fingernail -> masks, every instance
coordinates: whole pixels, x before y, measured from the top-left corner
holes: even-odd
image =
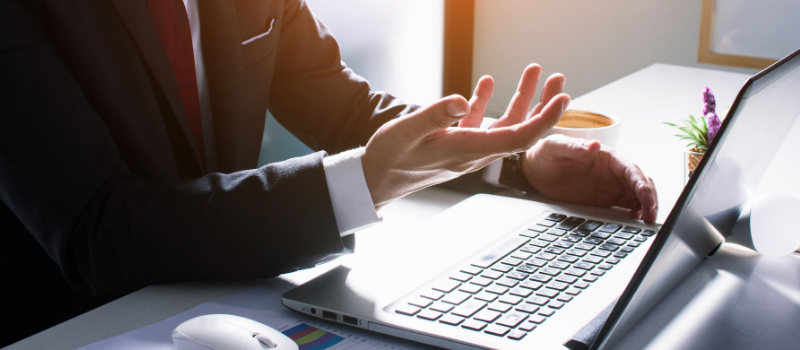
[[[448,113],[453,116],[456,117],[462,116],[467,113],[461,108],[457,102],[453,101],[448,104],[447,109]]]
[[[567,109],[570,103],[570,99],[568,98],[566,99],[565,99],[563,103],[562,110],[563,111]]]

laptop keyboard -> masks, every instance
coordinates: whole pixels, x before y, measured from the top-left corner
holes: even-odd
[[[516,340],[520,340],[590,286],[656,232],[650,230],[553,213],[524,232],[487,252],[470,264],[462,267],[447,278],[433,283],[432,287],[395,309],[396,313],[429,321]]]

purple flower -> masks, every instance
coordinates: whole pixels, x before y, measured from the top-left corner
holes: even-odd
[[[714,95],[707,86],[703,93],[703,97],[705,105],[704,107],[703,114],[705,116],[711,114],[715,114],[716,103]]]
[[[708,145],[714,139],[721,126],[721,121],[715,112],[707,118],[708,130]],[[713,100],[713,94],[712,97]]]

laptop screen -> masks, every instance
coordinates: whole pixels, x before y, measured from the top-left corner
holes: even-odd
[[[800,49],[746,81],[736,98],[715,142],[711,144],[703,160],[684,190],[631,281],[615,307],[593,345],[593,349],[610,348],[637,322],[704,258],[716,249],[730,233],[741,212],[793,125],[800,115]]]

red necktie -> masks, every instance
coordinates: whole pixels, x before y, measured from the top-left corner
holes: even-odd
[[[148,0],[148,8],[155,23],[160,39],[165,50],[178,86],[179,90],[200,155],[201,160],[205,164],[205,157],[202,126],[200,111],[199,98],[194,58],[191,30],[186,10],[182,0]]]

